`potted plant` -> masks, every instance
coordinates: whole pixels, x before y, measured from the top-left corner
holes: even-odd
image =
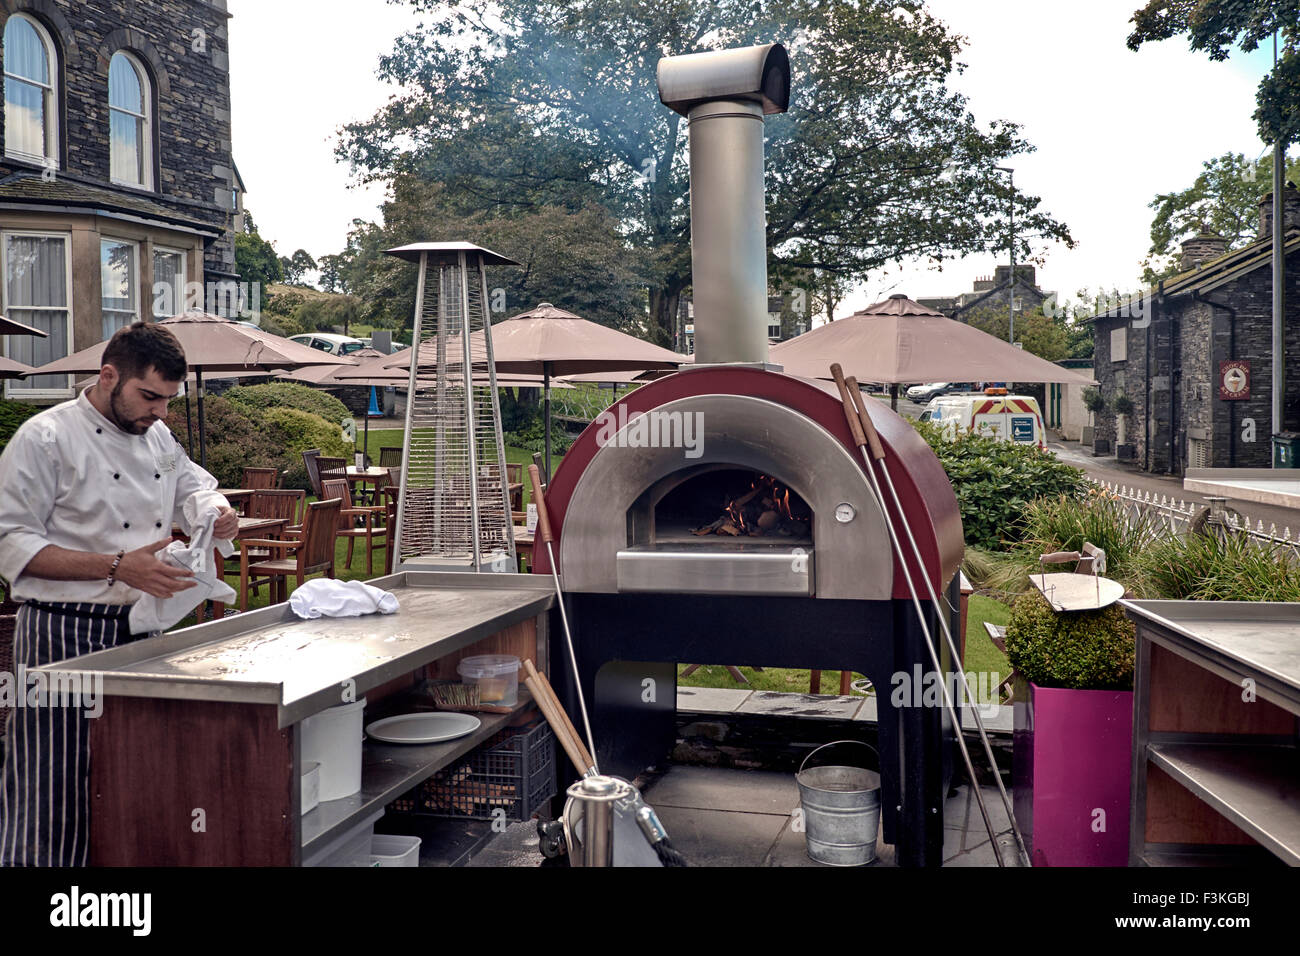
[[[1013,775],[1015,815],[1035,866],[1126,866],[1128,852],[1135,627],[1117,603],[1097,611],[1055,612],[1035,588],[1017,598],[1007,629],[1006,651],[1019,679],[1014,697]]]
[[[1081,443],[1089,446],[1093,444],[1095,429],[1095,414],[1105,407],[1105,401],[1097,387],[1086,387],[1082,393],[1082,402],[1089,415],[1088,424],[1082,430]]]
[[[1135,455],[1135,448],[1127,442],[1127,418],[1134,410],[1134,403],[1121,391],[1114,397],[1113,404],[1117,417],[1116,456],[1123,460],[1131,460]]]

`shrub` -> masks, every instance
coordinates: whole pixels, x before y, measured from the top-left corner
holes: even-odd
[[[1133,401],[1124,394],[1120,393],[1113,398],[1113,405],[1115,412],[1119,415],[1128,415],[1133,413],[1135,407]]]
[[[1152,546],[1143,556],[1144,569],[1152,595],[1171,600],[1242,600],[1300,602],[1300,563],[1292,552],[1270,543],[1253,540],[1247,535],[1238,533],[1224,536],[1190,534],[1166,539]]]
[[[1033,501],[1026,506],[1022,520],[1024,538],[1003,555],[989,555],[991,567],[984,569],[985,586],[1020,592],[1029,587],[1028,574],[1039,571],[1041,554],[1062,551],[1081,551],[1085,541],[1106,551],[1105,576],[1117,580],[1136,594],[1147,593],[1145,553],[1153,542],[1159,540],[1160,528],[1155,518],[1143,509],[1133,516],[1117,498],[1093,487],[1083,498],[1064,496]],[[1056,572],[1071,569],[1073,565],[1048,569]]]
[[[1131,690],[1134,670],[1135,628],[1118,603],[1096,611],[1054,612],[1038,590],[1030,589],[1016,600],[1007,628],[1006,647],[1009,660],[1025,679],[1039,686],[1059,688]]]
[[[505,432],[503,436],[506,445],[532,452],[544,452],[545,443],[544,418],[541,414],[518,430]],[[568,451],[574,440],[562,427],[562,423],[555,420],[552,415],[551,447],[553,455],[562,455]]]
[[[340,457],[350,460],[353,454],[353,444],[343,439],[340,427],[318,416],[292,408],[271,408],[261,413],[262,423],[270,440],[280,451],[281,470],[284,474],[282,488],[298,488],[310,491],[311,487],[302,458],[302,452],[310,448],[319,448],[322,455],[329,457]]]
[[[341,401],[321,390],[303,384],[288,382],[275,382],[260,385],[232,387],[223,394],[229,401],[245,406],[250,410],[277,408],[290,408],[318,416],[336,425],[353,416]]]
[[[946,439],[942,428],[927,422],[916,422],[915,426],[937,455],[952,485],[957,498],[967,544],[995,550],[1022,538],[1024,533],[1023,514],[1030,501],[1044,497],[1075,496],[1082,494],[1087,482],[1083,471],[1061,462],[1053,455],[1037,448],[970,432],[961,432],[952,440]]]
[[[1082,401],[1087,411],[1094,413],[1098,412],[1105,408],[1106,403],[1105,400],[1097,387],[1088,387],[1082,390]]]
[[[221,397],[209,395],[204,401],[207,454],[207,470],[212,473],[222,487],[241,488],[244,467],[285,467],[281,451],[246,408],[232,403]],[[167,423],[182,446],[189,449],[189,433],[186,425],[185,400],[179,397],[170,403]],[[191,412],[195,429],[193,459],[197,462],[200,458],[197,403],[191,402]]]
[[[0,451],[5,447],[23,422],[42,410],[42,408],[21,402],[0,399]]]

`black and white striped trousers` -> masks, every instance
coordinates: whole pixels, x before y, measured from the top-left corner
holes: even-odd
[[[24,700],[7,715],[5,761],[0,780],[0,866],[85,866],[89,855],[89,725],[82,706],[60,706],[56,699],[43,706],[27,705],[28,686],[20,681],[16,692]],[[32,668],[113,647],[131,640],[127,618],[131,606],[30,602],[19,608],[14,635],[14,668]]]

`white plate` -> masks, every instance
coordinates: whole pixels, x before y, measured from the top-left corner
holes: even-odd
[[[473,732],[481,726],[480,719],[471,715],[453,712],[425,712],[393,716],[372,723],[365,728],[368,735],[378,741],[401,744],[424,744],[451,740]]]

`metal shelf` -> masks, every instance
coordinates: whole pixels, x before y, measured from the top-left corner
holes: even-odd
[[[335,836],[386,805],[487,740],[510,723],[519,711],[533,704],[521,688],[519,702],[510,714],[478,714],[482,725],[469,735],[444,743],[424,745],[394,745],[371,742],[363,743],[362,789],[348,798],[324,802],[302,817],[302,854],[304,858]]]
[[[1276,856],[1261,847],[1255,846],[1191,844],[1183,845],[1160,844],[1147,844],[1145,851],[1139,859],[1139,864],[1146,867],[1225,868],[1283,866]]]
[[[1152,743],[1147,750],[1149,760],[1291,866],[1300,865],[1300,751],[1295,747],[1234,744],[1184,744]]]

